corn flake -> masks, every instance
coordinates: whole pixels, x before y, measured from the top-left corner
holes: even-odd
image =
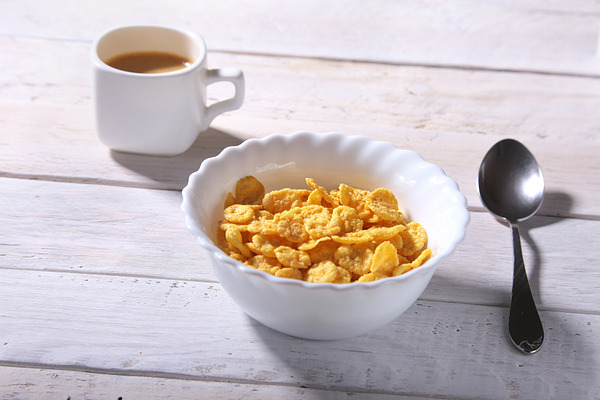
[[[405,256],[410,256],[414,254],[424,248],[427,242],[427,235],[425,230],[419,223],[415,222],[410,222],[407,226],[407,230],[401,233],[404,244],[402,249],[399,253]]]
[[[333,261],[323,261],[311,267],[307,272],[306,281],[316,283],[338,283],[336,284],[350,283],[351,279],[351,276],[349,272],[343,268],[338,266]]]
[[[268,235],[256,234],[252,236],[251,242],[246,243],[246,245],[253,253],[257,254],[261,254],[272,258],[276,258],[275,251],[276,247],[291,245],[289,241],[276,235]]]
[[[334,257],[335,263],[347,270],[351,273],[357,275],[364,275],[369,273],[373,256],[373,252],[367,247],[360,246],[340,245],[335,252]]]
[[[237,224],[246,224],[250,222],[254,219],[256,206],[238,204],[234,204],[224,209],[224,213],[225,219],[229,222]]]
[[[296,250],[290,247],[286,246],[280,246],[275,249],[274,252],[277,259],[283,266],[288,267],[301,269],[308,268],[311,264],[311,260],[309,255],[305,252],[300,250]]]
[[[416,222],[407,223],[395,197],[391,191],[381,188],[370,191],[354,188],[343,183],[336,189],[329,192],[310,178],[306,178],[306,183],[310,190],[286,188],[265,193],[263,184],[251,175],[238,180],[233,194],[229,192],[224,203],[223,220],[219,222],[216,243],[227,255],[251,267],[279,277],[304,280],[308,282],[331,283],[369,282],[402,274],[423,264],[432,256],[432,250],[427,247],[427,234],[421,225]]]
[[[246,264],[249,266],[267,273],[274,275],[282,268],[281,264],[276,259],[267,257],[263,255],[257,255],[247,260]]]
[[[358,215],[357,209],[347,206],[342,205],[337,207],[333,210],[331,220],[331,225],[339,227],[339,232],[343,235],[352,232],[362,231],[363,227],[363,221]],[[336,232],[331,234],[336,234]]]
[[[411,262],[406,259],[399,265],[395,268],[393,272],[393,276],[397,276],[409,271],[422,265],[432,254],[432,250],[428,248],[423,251],[416,259]]]
[[[300,207],[295,207],[295,208],[276,214],[273,220],[277,234],[295,243],[303,243],[309,239],[309,235],[305,228],[304,221]]]
[[[371,282],[389,277],[388,275],[376,273],[375,272],[371,272],[369,273],[361,276],[357,281],[358,282]]]
[[[337,193],[340,199],[341,205],[349,206],[355,209],[361,219],[366,219],[373,213],[367,208],[365,199],[369,193],[368,191],[353,188],[345,184],[340,184],[339,189]]]
[[[306,184],[314,191],[310,194],[318,193],[318,196],[315,196],[315,198],[320,198],[322,200],[315,204],[321,204],[323,199],[327,203],[335,207],[340,203],[321,186],[316,183],[313,178],[306,178]],[[309,198],[310,200],[310,195]]]
[[[336,242],[341,244],[352,245],[359,245],[366,244],[374,240],[373,236],[369,231],[363,230],[364,231],[351,232],[343,236],[332,236],[332,240]]]
[[[388,240],[378,245],[373,255],[372,262],[370,266],[370,272],[380,275],[391,276],[393,269],[399,265],[399,260],[396,249]]]
[[[261,204],[265,193],[265,189],[262,183],[252,176],[247,176],[242,178],[236,183],[235,192],[235,200],[241,204],[250,204],[254,205]]]
[[[380,220],[384,221],[403,222],[405,218],[398,208],[398,201],[392,192],[387,189],[379,188],[365,196],[365,202],[367,206]]]
[[[231,226],[226,229],[225,235],[226,239],[229,244],[240,252],[244,257],[248,258],[252,257],[252,252],[248,248],[243,242],[242,234],[236,227]]]
[[[231,192],[228,192],[228,193],[224,202],[224,209],[225,209],[230,206],[237,203],[237,201]]]
[[[217,233],[217,239],[216,241],[218,246],[230,257],[240,262],[244,262],[248,259],[242,255],[237,249],[228,242],[226,238],[225,231],[219,230]]]
[[[302,276],[302,272],[299,269],[287,267],[285,267],[276,271],[274,275],[278,277],[293,279],[302,280],[303,274]]]
[[[265,195],[262,201],[262,205],[263,209],[273,214],[276,214],[293,208],[302,206],[305,198],[307,199],[311,191],[305,190],[297,190],[288,188],[270,192]]]
[[[322,242],[331,240],[331,238],[329,237],[321,237],[323,238],[315,239],[311,239],[307,242],[298,245],[298,250],[301,250],[306,251],[311,250],[315,248]]]
[[[320,262],[329,260],[333,260],[336,251],[339,246],[339,244],[332,240],[325,240],[318,243],[317,245],[310,249],[306,249],[306,251],[309,255],[311,259],[311,264],[316,264]]]
[[[331,212],[328,208],[318,205],[309,205],[302,208],[304,220],[305,228],[310,237],[316,239],[329,236],[334,235],[340,232],[341,228],[332,221],[331,216],[332,218]]]

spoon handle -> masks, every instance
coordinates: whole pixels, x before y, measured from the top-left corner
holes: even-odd
[[[544,333],[542,324],[532,295],[524,265],[519,229],[517,224],[511,224],[513,237],[514,255],[514,270],[512,294],[509,318],[509,334],[514,344],[525,353],[535,353],[541,348],[544,338]]]

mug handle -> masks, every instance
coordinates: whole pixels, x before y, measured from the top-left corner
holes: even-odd
[[[245,95],[245,81],[243,71],[236,68],[223,68],[219,69],[208,69],[206,72],[206,85],[222,81],[226,81],[230,82],[234,85],[235,91],[233,97],[218,102],[206,107],[206,112],[204,120],[204,126],[202,127],[202,131],[206,130],[215,117],[222,113],[240,108],[243,103]]]

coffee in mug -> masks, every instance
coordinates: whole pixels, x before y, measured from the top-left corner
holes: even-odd
[[[185,57],[173,53],[153,51],[144,51],[142,52],[132,52],[117,55],[106,60],[105,63],[114,68],[129,72],[140,73],[159,73],[170,72],[190,66],[193,62]]]

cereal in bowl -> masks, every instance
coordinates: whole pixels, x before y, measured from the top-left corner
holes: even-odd
[[[224,219],[219,224],[217,240],[219,246],[226,254],[250,267],[281,277],[296,279],[317,283],[336,283],[367,282],[400,275],[425,263],[432,256],[432,250],[427,247],[427,233],[419,223],[407,221],[398,207],[398,202],[392,191],[382,188],[371,191],[354,188],[342,183],[336,190],[328,191],[310,178],[306,178],[308,189],[292,189],[286,188],[265,193],[263,184],[251,175],[238,180],[233,193],[228,193],[224,206]]]

